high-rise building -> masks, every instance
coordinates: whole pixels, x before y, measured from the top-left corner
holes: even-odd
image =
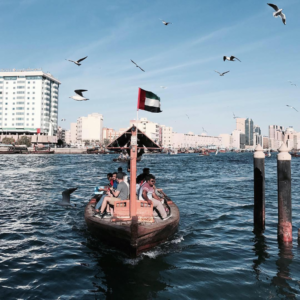
[[[102,136],[103,132],[103,117],[101,114],[97,113],[93,113],[91,114],[90,114],[86,117],[81,117],[77,119],[77,143],[83,143],[84,141],[95,142],[102,142],[103,138]]]
[[[236,118],[236,130],[238,130],[242,132],[243,133],[245,133],[245,124],[246,118]]]
[[[59,88],[60,82],[49,73],[44,73],[43,71],[35,69],[31,70],[13,70],[0,71],[0,129],[8,134],[21,134],[32,135],[38,133],[44,135],[56,135],[57,130],[58,102]]]
[[[270,148],[274,150],[276,150],[281,146],[282,142],[284,139],[284,128],[283,126],[273,125],[269,125],[269,138]]]
[[[253,140],[253,135],[254,129],[253,120],[248,118],[245,121],[245,145],[248,146],[252,146],[254,145]]]

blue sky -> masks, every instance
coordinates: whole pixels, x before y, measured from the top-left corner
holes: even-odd
[[[201,133],[203,126],[209,135],[231,132],[235,127],[232,111],[238,116],[252,118],[255,124],[260,126],[264,135],[268,133],[268,125],[294,126],[295,130],[300,131],[299,113],[284,106],[289,103],[300,111],[300,77],[299,73],[300,59],[300,33],[300,1],[273,1],[287,16],[287,26],[283,25],[281,18],[273,18],[273,9],[261,0],[244,1],[236,0],[174,0],[148,1],[142,0],[98,1],[53,0],[49,1],[35,0],[0,0],[1,45],[0,49],[1,61],[0,68],[40,68],[50,72],[63,83],[60,87],[59,119],[68,119],[62,125],[66,128],[79,117],[94,112],[102,113],[104,117],[104,126],[117,129],[129,126],[129,120],[135,118],[138,87],[154,92],[161,97],[161,115],[140,111],[139,116],[172,127],[174,131]],[[86,102],[76,102],[68,98],[73,95],[75,89],[88,89],[86,95],[90,100]],[[85,56],[89,56],[79,68],[65,59],[78,59]],[[223,62],[223,55],[234,55],[243,62]],[[131,58],[147,71],[142,72],[131,63]],[[163,26],[159,18],[173,22],[170,26]],[[230,70],[224,77],[220,77],[214,70],[222,72]],[[289,85],[289,80],[297,83],[297,87]],[[168,87],[162,90],[160,86]]]

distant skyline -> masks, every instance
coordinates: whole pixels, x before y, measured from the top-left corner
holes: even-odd
[[[105,127],[120,129],[136,116],[136,106],[139,86],[160,96],[162,113],[156,114],[140,111],[138,117],[145,117],[154,122],[173,127],[173,131],[201,133],[204,126],[210,136],[231,132],[236,128],[232,113],[242,118],[252,118],[255,125],[260,126],[263,135],[268,135],[268,125],[293,126],[296,131],[300,131],[299,114],[285,106],[290,105],[300,110],[299,39],[300,20],[298,14],[300,7],[299,1],[275,1],[287,16],[287,26],[283,25],[281,19],[272,17],[273,11],[264,1],[243,2],[236,0],[214,0],[205,2],[193,0],[183,2],[178,0],[152,1],[141,0],[103,1],[99,0],[82,2],[70,0],[41,1],[37,0],[1,0],[0,5],[0,27],[2,25],[0,54],[2,58],[0,69],[43,68],[61,81],[59,101],[59,125],[64,127],[65,123],[76,122],[77,118],[95,112],[103,114]],[[76,89],[87,89],[85,96],[91,100],[84,102],[77,102],[69,98]],[[238,57],[242,62],[223,62],[223,55]],[[77,60],[88,55],[80,67],[64,59]],[[147,72],[142,72],[131,63],[131,58]],[[230,71],[226,76],[220,77],[214,70],[221,72]],[[164,26],[160,19],[171,21],[172,25]],[[292,87],[289,80],[298,85]]]

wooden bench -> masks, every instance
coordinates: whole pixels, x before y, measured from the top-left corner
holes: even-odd
[[[136,211],[138,218],[139,222],[154,222],[153,213],[153,204],[149,205],[146,201],[137,200],[137,211]],[[112,221],[118,221],[121,219],[129,219],[130,217],[130,201],[128,200],[119,200],[121,201],[116,201],[114,204],[114,215],[112,219]]]

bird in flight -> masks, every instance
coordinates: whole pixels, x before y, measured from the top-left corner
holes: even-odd
[[[75,187],[77,188],[71,188],[66,190],[62,192],[62,200],[55,203],[56,204],[63,206],[73,206],[70,202],[70,196],[73,192],[77,190],[79,188]],[[76,205],[77,204],[73,205],[76,206]]]
[[[297,85],[293,83],[290,81],[289,81],[291,85],[297,86]]]
[[[241,62],[239,59],[233,56],[227,57],[228,56],[223,56],[223,61],[227,61],[225,60],[231,61],[235,61],[235,59]]]
[[[282,10],[284,9],[279,9],[276,5],[268,3],[266,3],[276,11],[273,14],[273,15],[276,19],[279,15],[281,17],[282,21],[284,24],[285,26],[286,24],[286,18],[285,14],[282,13]]]
[[[81,65],[80,62],[86,59],[88,56],[87,56],[83,58],[82,58],[77,61],[69,60],[68,61],[72,62],[79,66]]]
[[[189,117],[186,113],[186,115],[188,118],[189,120]]]
[[[160,19],[165,26],[170,25],[168,24],[173,24],[171,22],[167,22],[161,19]]]
[[[204,128],[203,126],[202,128],[203,132],[207,133],[207,132]]]
[[[61,119],[61,121],[66,121],[66,119]]]
[[[166,89],[168,87],[162,86],[160,86],[161,88]]]
[[[132,60],[131,61],[132,63],[136,65],[136,67],[138,67],[141,71],[146,72]]]
[[[233,117],[234,119],[239,118],[237,115],[236,117],[234,113],[233,112]]]
[[[219,74],[221,76],[223,76],[227,73],[231,71],[228,71],[221,73],[215,70],[215,72]]]
[[[288,107],[293,109],[298,112],[298,110],[292,106],[288,105],[285,105]]]
[[[76,95],[75,95],[71,97],[68,97],[74,99],[72,100],[81,101],[85,101],[90,99],[85,98],[82,93],[88,91],[86,90],[75,90]]]

